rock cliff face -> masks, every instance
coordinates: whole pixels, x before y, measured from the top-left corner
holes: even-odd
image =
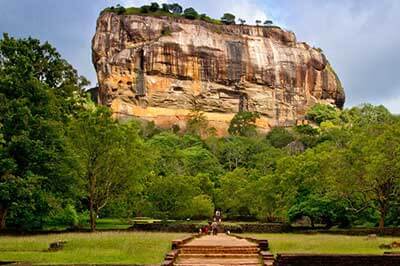
[[[239,110],[257,111],[261,115],[256,124],[262,132],[274,126],[285,126],[293,124],[302,117],[308,108],[318,102],[327,102],[342,108],[344,101],[344,93],[339,81],[322,52],[306,44],[297,42],[294,33],[275,27],[236,25],[216,25],[198,21],[166,17],[160,18],[136,15],[121,15],[105,12],[97,20],[97,30],[92,42],[93,59],[99,82],[99,94],[101,103],[111,107],[117,117],[137,117],[155,122],[160,127],[170,127],[175,124],[185,129],[187,115],[196,107],[204,112],[209,121],[209,125],[216,128],[219,135],[225,134],[231,119]]]

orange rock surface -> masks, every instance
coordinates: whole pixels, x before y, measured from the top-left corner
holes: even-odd
[[[343,107],[345,96],[339,80],[322,52],[304,43],[297,42],[295,34],[277,27],[250,26],[244,25],[216,25],[197,20],[193,21],[180,18],[143,16],[139,15],[119,15],[104,11],[98,19],[96,33],[92,42],[93,62],[96,68],[99,84],[99,94],[101,103],[111,107],[117,117],[136,117],[154,122],[160,127],[170,127],[175,124],[184,130],[188,113],[196,107],[204,112],[211,127],[215,127],[219,135],[225,135],[231,119],[239,110],[257,111],[261,116],[256,123],[260,131],[267,131],[273,126],[290,126],[303,117],[308,108],[318,102],[329,103],[339,107]]]

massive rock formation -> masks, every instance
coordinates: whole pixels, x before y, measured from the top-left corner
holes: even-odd
[[[99,82],[99,94],[101,103],[111,107],[117,117],[137,117],[155,122],[160,127],[170,127],[176,123],[181,129],[185,128],[187,116],[194,108],[202,110],[208,119],[210,127],[215,127],[220,136],[225,134],[230,121],[234,114],[241,110],[257,111],[260,115],[257,124],[260,130],[266,131],[273,126],[284,126],[293,124],[302,117],[309,107],[318,102],[327,102],[342,108],[344,101],[344,92],[336,75],[322,52],[304,43],[297,42],[294,33],[275,27],[236,25],[217,25],[198,20],[194,21],[181,18],[157,17],[134,15],[119,15],[109,12],[103,12],[97,22],[97,30],[92,42],[93,59]]]

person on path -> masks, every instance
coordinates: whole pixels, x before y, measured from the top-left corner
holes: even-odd
[[[212,233],[213,235],[217,235],[218,233],[218,224],[215,218],[212,224],[211,223]]]
[[[215,215],[216,221],[220,223],[221,221],[221,214],[220,210],[217,210],[215,213]]]

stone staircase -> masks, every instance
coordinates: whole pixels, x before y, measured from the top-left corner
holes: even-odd
[[[262,265],[262,256],[260,256],[260,250],[257,244],[248,241],[244,239],[239,239],[235,237],[225,235],[224,233],[216,236],[204,236],[193,240],[181,246],[173,265],[182,266],[191,266],[208,265],[212,266],[225,265]]]

